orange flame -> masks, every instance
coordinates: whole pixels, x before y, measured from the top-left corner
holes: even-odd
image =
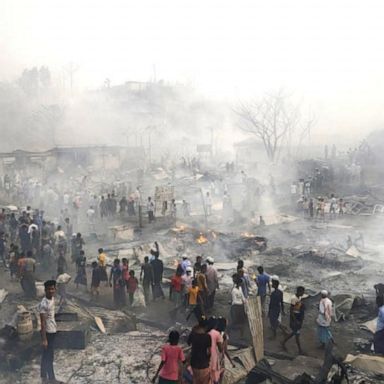
[[[199,236],[196,240],[197,243],[200,244],[204,244],[208,242],[208,239],[206,237],[205,238],[201,232]]]

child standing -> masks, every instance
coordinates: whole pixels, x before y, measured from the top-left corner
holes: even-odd
[[[159,376],[158,384],[179,383],[181,377],[181,373],[179,369],[179,363],[185,363],[185,359],[183,351],[178,345],[180,334],[174,330],[169,333],[169,344],[167,344],[162,347],[161,358],[161,362],[156,373],[154,378],[152,379],[152,383],[155,383],[158,376]]]
[[[133,305],[134,295],[134,294],[137,289],[138,285],[138,281],[136,277],[135,278],[135,274],[134,270],[130,270],[129,273],[129,277],[127,281],[127,291],[129,295],[129,302],[131,306]]]
[[[92,269],[91,288],[91,295],[94,296],[99,296],[99,288],[101,280],[101,271],[99,266],[97,262],[95,261],[93,262],[92,263]]]
[[[204,314],[203,309],[203,302],[198,285],[197,281],[195,278],[192,282],[192,286],[188,291],[188,307],[190,311],[186,318],[188,321],[190,317],[193,313],[194,314],[198,322]]]

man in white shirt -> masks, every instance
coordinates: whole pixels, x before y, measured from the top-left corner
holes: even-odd
[[[41,335],[43,350],[41,364],[41,373],[42,383],[48,383],[59,384],[63,382],[56,380],[53,367],[54,353],[54,340],[57,330],[55,319],[55,301],[54,296],[56,292],[56,280],[49,280],[44,283],[45,291],[45,296],[42,300],[39,306],[39,310],[41,323]]]

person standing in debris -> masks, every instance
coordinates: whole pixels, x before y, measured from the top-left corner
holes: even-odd
[[[183,200],[182,203],[182,208],[183,216],[185,217],[189,217],[190,215],[189,203],[185,200]]]
[[[207,305],[208,289],[206,277],[207,265],[203,264],[200,271],[196,274],[196,278],[197,284],[199,288],[199,293],[202,299],[204,308],[205,310]]]
[[[7,243],[6,238],[6,234],[3,232],[1,232],[0,235],[0,258],[2,261],[4,267],[6,267],[6,245]]]
[[[245,267],[244,268],[244,264],[243,260],[239,260],[238,262],[237,269],[237,274],[240,278],[242,280],[241,287],[244,295],[246,299],[249,297],[249,293],[251,289],[251,283],[249,275]]]
[[[171,282],[169,294],[169,298],[172,302],[173,301],[175,309],[180,307],[182,303],[183,283],[181,271],[179,268],[171,279]]]
[[[183,302],[184,302],[185,307],[187,307],[188,299],[188,292],[191,287],[192,287],[193,275],[192,273],[193,271],[192,267],[188,266],[186,269],[186,273],[182,275],[183,286],[184,296]]]
[[[93,233],[96,231],[95,220],[96,213],[94,207],[92,206],[90,206],[88,210],[87,209],[86,214],[88,221],[89,228],[89,232]]]
[[[81,233],[77,233],[74,242],[74,249],[75,255],[71,255],[74,259],[75,260],[79,257],[80,253],[83,249],[83,247],[85,244],[83,239]]]
[[[376,331],[374,335],[374,350],[376,354],[384,355],[384,296],[381,296],[381,295],[376,297],[376,303],[378,307],[378,317],[377,322]]]
[[[134,207],[135,202],[133,197],[131,194],[128,198],[127,208],[128,216],[134,216],[135,214],[135,205]]]
[[[19,229],[19,233],[20,245],[22,252],[26,253],[27,252],[30,250],[31,250],[31,240],[28,231],[28,227],[26,224],[22,224]]]
[[[107,194],[106,205],[106,209],[107,217],[109,217],[109,218],[113,216],[113,203],[112,199],[111,194]]]
[[[231,301],[230,316],[231,322],[229,328],[231,330],[239,329],[240,333],[240,337],[242,338],[244,333],[244,326],[246,321],[245,304],[247,300],[245,297],[241,288],[241,280],[237,274],[234,274],[232,277],[234,285],[231,292]]]
[[[186,320],[188,321],[191,315],[194,314],[198,322],[204,314],[203,304],[204,304],[200,294],[199,288],[198,288],[196,279],[195,278],[192,282],[192,286],[188,289],[187,308],[189,311],[188,315],[186,316]]]
[[[202,256],[196,256],[196,261],[194,265],[194,275],[196,278],[197,273],[201,271],[202,261]]]
[[[97,262],[95,260],[93,263],[92,261],[92,266],[91,285],[91,295],[92,297],[97,296],[98,298],[99,294],[100,278],[101,278],[100,267],[99,267]]]
[[[99,206],[100,217],[102,221],[108,214],[108,211],[107,202],[104,197],[105,196],[101,196],[101,200]]]
[[[18,261],[19,257],[18,246],[14,244],[11,244],[10,246],[9,257],[9,261],[10,277],[12,282],[15,278],[17,278],[18,266]]]
[[[181,265],[180,263],[182,269],[183,275],[187,273],[186,272],[188,267],[191,267],[191,262],[186,254],[183,254],[182,257],[183,261],[182,259]]]
[[[227,358],[231,364],[232,368],[236,367],[228,352],[228,348],[229,338],[228,334],[226,332],[227,325],[227,321],[225,317],[221,317],[217,318],[216,326],[216,330],[220,333],[223,341],[222,344],[222,348],[221,352],[219,356],[220,374],[219,384],[222,380],[224,375],[225,369],[225,360],[226,356]]]
[[[98,263],[100,270],[100,281],[106,283],[106,286],[108,283],[108,277],[106,268],[107,258],[105,253],[104,252],[103,248],[99,248],[98,251],[99,255],[98,256]]]
[[[34,276],[36,261],[32,256],[32,251],[28,251],[26,258],[24,253],[21,254],[18,263],[19,273],[20,279],[20,283],[26,297],[33,298],[37,297],[36,296],[35,275]]]
[[[152,286],[154,282],[154,278],[152,265],[149,262],[149,258],[150,257],[146,256],[144,258],[144,262],[141,266],[140,279],[142,282],[144,294],[146,304],[147,306],[149,302],[150,288]]]
[[[148,219],[149,223],[152,223],[154,220],[154,204],[150,197],[148,197],[147,208],[148,215]]]
[[[127,285],[129,277],[129,265],[128,260],[127,258],[123,258],[122,261],[122,276],[124,281],[127,287]]]
[[[66,238],[68,242],[68,247],[71,245],[69,244],[73,231],[73,227],[72,223],[71,223],[69,218],[65,218],[64,226],[64,230]]]
[[[171,202],[170,207],[170,211],[171,217],[175,220],[176,220],[177,210],[175,199],[172,199]]]
[[[43,350],[41,362],[41,374],[42,384],[46,383],[63,384],[63,382],[56,380],[53,366],[54,356],[54,341],[57,330],[55,319],[55,301],[54,297],[56,292],[56,280],[49,280],[44,283],[45,291],[45,296],[42,300],[38,308],[41,322],[41,335]]]
[[[68,270],[67,264],[63,248],[61,246],[58,251],[59,254],[57,262],[57,276],[62,274]]]
[[[188,345],[191,345],[191,354],[190,363],[192,368],[193,374],[193,384],[211,384],[210,363],[211,346],[212,344],[210,335],[206,332],[207,330],[207,321],[204,319],[200,319],[198,325],[194,326],[188,338]]]
[[[208,321],[208,327],[209,331],[208,333],[211,338],[211,351],[210,356],[211,354],[210,362],[211,380],[213,384],[218,384],[221,376],[220,358],[223,348],[222,346],[223,342],[222,336],[220,332],[216,328],[217,322],[216,318],[211,317]]]
[[[220,288],[219,287],[218,278],[217,272],[213,265],[214,265],[214,260],[212,257],[208,257],[206,261],[207,261],[207,270],[205,274],[206,278],[207,286],[208,290],[207,297],[207,307],[205,308],[209,309],[213,308],[214,304],[216,289]]]
[[[342,198],[340,198],[338,203],[339,211],[339,215],[343,215],[344,213],[344,202]]]
[[[256,278],[255,282],[256,282],[258,289],[258,293],[256,294],[260,297],[263,314],[265,311],[265,305],[267,293],[267,285],[269,293],[271,293],[270,277],[268,274],[264,273],[264,270],[262,266],[259,266],[257,269],[259,274]]]
[[[154,255],[155,259],[151,261],[151,265],[153,270],[153,276],[154,276],[152,288],[153,297],[153,301],[160,297],[164,299],[165,297],[161,286],[163,275],[163,269],[164,271],[163,263],[159,258],[159,251],[157,250],[158,251],[154,251]]]
[[[120,216],[123,217],[124,217],[127,210],[128,202],[125,196],[123,196],[120,201],[119,203],[120,209]]]
[[[129,277],[127,281],[126,282],[127,292],[129,296],[129,302],[130,306],[132,306],[134,301],[134,295],[138,287],[139,283],[136,277],[135,278],[135,274],[134,270],[130,270],[129,273]]]
[[[185,364],[186,360],[182,348],[178,346],[179,338],[180,337],[179,332],[174,330],[170,332],[168,339],[169,343],[162,347],[161,358],[161,362],[155,375],[152,380],[152,383],[155,383],[158,376],[159,376],[158,384],[176,384],[180,382],[181,373],[179,370],[179,363]]]
[[[321,290],[321,299],[319,305],[319,313],[317,318],[318,330],[318,337],[319,341],[324,348],[330,341],[333,342],[333,338],[330,329],[331,320],[332,316],[332,301],[328,297],[328,292],[325,290]]]
[[[113,296],[114,304],[116,308],[120,308],[124,306],[126,302],[125,287],[125,283],[122,276],[122,270],[120,264],[120,259],[116,258],[110,271],[109,284],[113,289]]]
[[[83,285],[86,290],[87,285],[86,264],[86,259],[84,251],[80,251],[80,254],[76,261],[77,273],[75,280],[76,288],[77,290],[79,287],[79,285]]]
[[[248,276],[245,274],[243,269],[239,269],[237,272],[237,274],[240,280],[241,280],[241,284],[240,284],[243,294],[246,299],[248,299],[250,290],[250,282]]]
[[[297,346],[298,346],[299,354],[303,354],[300,342],[300,334],[304,319],[305,307],[302,301],[302,297],[305,291],[305,287],[299,286],[296,291],[296,293],[291,300],[290,315],[290,327],[292,332],[285,338],[282,344],[283,349],[286,350],[286,345],[287,341],[293,337],[295,337]]]
[[[308,204],[309,210],[309,216],[312,220],[314,216],[314,203],[313,198],[310,198],[309,201],[309,206]]]
[[[281,326],[281,314],[285,315],[284,309],[283,296],[283,292],[279,288],[279,280],[278,276],[272,276],[272,288],[275,290],[270,294],[270,299],[268,315],[270,321],[270,325],[273,332],[273,337],[275,340],[277,333],[277,328]]]
[[[336,214],[337,202],[337,200],[333,193],[332,195],[331,193],[330,207],[330,211],[329,211],[331,219],[332,218],[334,218]]]
[[[8,222],[10,233],[10,241],[13,242],[16,240],[18,226],[18,222],[17,221],[14,213],[12,212]]]

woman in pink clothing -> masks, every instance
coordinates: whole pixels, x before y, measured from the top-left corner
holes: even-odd
[[[222,380],[225,370],[225,358],[227,358],[233,368],[235,368],[236,367],[228,352],[228,348],[229,338],[228,334],[226,332],[227,322],[226,318],[222,317],[218,317],[220,318],[217,318],[216,329],[221,335],[223,341],[222,346],[222,351],[220,355],[220,381]]]
[[[210,329],[209,334],[211,338],[211,356],[210,363],[211,379],[214,384],[218,384],[220,380],[221,374],[220,356],[222,352],[222,346],[223,340],[220,332],[216,330],[217,318],[209,318],[209,325],[208,329]]]

